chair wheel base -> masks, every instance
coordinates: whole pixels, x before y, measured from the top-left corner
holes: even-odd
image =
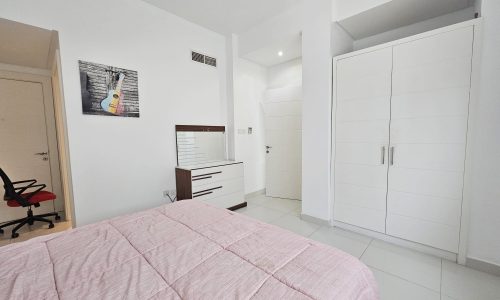
[[[52,223],[50,223],[48,228],[50,229],[54,228],[54,224]]]
[[[61,218],[58,214],[56,217],[55,215],[55,220],[59,221],[60,219],[61,221]]]
[[[14,239],[16,238],[19,237],[19,233],[14,233],[10,236]]]

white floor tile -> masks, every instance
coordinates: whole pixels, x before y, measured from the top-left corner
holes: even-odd
[[[250,206],[250,204],[255,205],[259,205],[263,202],[266,201],[266,196],[264,195],[260,195],[258,196],[246,199],[247,202]]]
[[[323,226],[318,230],[311,235],[310,238],[325,244],[332,246],[348,253],[359,258],[367,248],[371,240],[371,238],[337,228]]]
[[[500,299],[500,277],[498,277],[470,269],[445,260],[443,260],[443,271],[442,294],[457,300],[496,300]]]
[[[41,236],[71,229],[71,222],[67,221],[63,221],[54,223],[54,228],[48,230],[48,224],[44,223],[38,222],[31,226],[23,226],[20,230],[16,231],[19,233],[19,237],[11,240],[11,233],[13,226],[7,227],[4,234],[0,239],[0,246],[4,246],[9,244],[21,242],[26,241],[35,237]]]
[[[372,268],[375,277],[378,284],[380,296],[380,300],[440,300],[440,295],[439,293],[403,279]]]
[[[300,201],[258,196],[247,200],[249,206],[236,212],[282,227],[296,233],[337,248],[361,258],[373,271],[380,288],[381,300],[439,300],[488,300],[492,299],[500,300],[500,278],[491,275],[466,268],[445,260],[441,264],[441,259],[380,241],[355,233],[336,228],[322,226],[304,221],[300,219],[301,203]]]
[[[292,214],[300,218],[301,216],[301,211],[300,209],[298,210],[294,210],[289,213],[290,214]]]
[[[245,215],[259,220],[268,223],[270,223],[278,219],[282,216],[287,214],[281,211],[272,209],[265,207],[258,206],[256,207],[250,207],[246,209],[239,210],[236,212],[240,212]]]
[[[251,201],[247,201],[247,205],[246,208],[250,208],[259,207],[261,206],[259,205],[255,202]]]
[[[382,241],[374,240],[367,249],[361,258],[361,260],[370,266],[382,271],[418,284],[440,293],[441,281],[441,259],[428,255],[390,244]]]
[[[263,202],[259,203],[259,205],[270,208],[282,211],[287,213],[293,211],[294,211],[301,207],[301,202],[297,200],[293,200],[276,198],[271,198],[267,197]]]
[[[286,215],[281,217],[273,222],[271,223],[283,228],[291,231],[297,234],[308,237],[320,227],[320,225],[308,222],[300,219],[297,215],[292,212],[292,213]]]

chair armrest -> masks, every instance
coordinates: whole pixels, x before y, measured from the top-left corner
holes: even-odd
[[[27,190],[33,188],[37,188],[35,191],[31,192],[27,195],[24,197],[27,201],[28,200],[34,196],[34,195],[42,190],[46,187],[46,184],[39,184],[37,185],[31,184],[29,185],[21,188],[17,188],[20,190],[15,192],[19,195],[20,195],[26,191]]]
[[[35,179],[30,179],[28,180],[24,180],[20,181],[12,182],[13,185],[24,183],[28,183],[33,184],[37,182],[37,180]]]
[[[24,181],[21,181],[17,182],[18,184],[23,183],[30,183],[27,185],[19,187],[15,187],[14,190],[19,194],[23,193],[23,192],[31,187],[35,186],[36,180],[28,180]]]

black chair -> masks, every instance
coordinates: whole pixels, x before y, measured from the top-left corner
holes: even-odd
[[[47,186],[44,184],[36,184],[37,180],[34,179],[12,182],[4,171],[0,167],[0,176],[4,183],[5,194],[4,199],[9,207],[28,207],[27,217],[8,222],[0,225],[0,234],[4,233],[3,227],[19,224],[12,230],[11,238],[16,238],[20,235],[17,232],[21,227],[27,224],[32,225],[37,221],[49,223],[49,229],[54,227],[53,221],[44,218],[54,216],[56,220],[60,220],[60,216],[56,212],[38,215],[33,215],[32,206],[36,207],[40,207],[40,202],[54,200],[56,199],[56,195],[48,191],[42,191]]]

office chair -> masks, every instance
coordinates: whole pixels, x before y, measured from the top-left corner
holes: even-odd
[[[11,238],[16,238],[20,235],[16,231],[26,224],[33,225],[35,221],[37,221],[49,223],[49,229],[54,227],[53,221],[45,218],[46,217],[54,216],[56,220],[60,220],[60,216],[56,213],[50,213],[39,215],[34,215],[31,206],[39,207],[41,202],[50,200],[54,201],[56,199],[56,195],[48,191],[42,191],[47,186],[44,184],[36,184],[37,180],[33,179],[14,182],[11,181],[4,171],[0,167],[0,176],[4,183],[5,194],[4,199],[9,207],[28,207],[27,217],[8,222],[0,225],[0,234],[4,233],[3,227],[19,224],[12,230]],[[30,192],[25,192],[28,190],[33,190]]]

